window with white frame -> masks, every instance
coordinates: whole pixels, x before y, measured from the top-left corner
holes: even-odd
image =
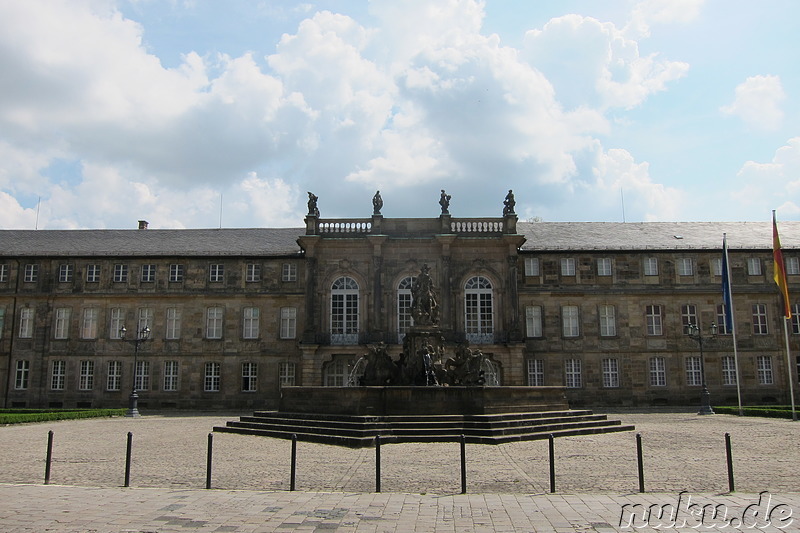
[[[34,325],[34,308],[22,308],[20,311],[20,320],[18,338],[32,338]]]
[[[649,336],[659,336],[663,334],[662,321],[662,311],[660,305],[648,305],[646,308],[646,334]]]
[[[752,304],[752,313],[753,335],[768,335],[767,308],[766,304]]]
[[[796,335],[800,333],[800,304],[792,304],[791,309],[792,316],[791,317],[791,333]],[[0,325],[2,325],[2,317],[0,317]]]
[[[296,336],[297,310],[295,307],[283,307],[280,311],[280,339],[294,339]]]
[[[85,308],[83,311],[83,317],[81,325],[81,338],[89,340],[97,338],[98,328],[98,322],[99,310],[96,308]]]
[[[524,257],[524,272],[525,276],[540,276],[540,263],[539,258],[531,257]]]
[[[467,341],[474,344],[485,344],[494,342],[493,316],[493,290],[491,282],[483,276],[474,276],[467,280],[464,288],[465,306],[465,333]]]
[[[280,386],[294,386],[296,383],[296,376],[295,378],[296,368],[295,363],[291,362],[281,362],[279,365],[279,382]]]
[[[359,322],[359,285],[352,277],[344,276],[334,280],[331,289],[330,326],[331,344],[358,344]]]
[[[561,276],[576,276],[575,265],[575,258],[561,258],[560,262],[561,272]]]
[[[165,336],[167,340],[176,340],[180,338],[181,330],[181,324],[182,312],[180,308],[172,307],[166,309],[166,313]]]
[[[677,271],[679,276],[693,276],[693,262],[691,258],[679,258],[677,261]]]
[[[0,283],[5,283],[8,281],[9,265],[4,263],[0,263]]]
[[[643,271],[645,276],[658,276],[658,259],[654,257],[645,257],[643,263]]]
[[[156,281],[156,264],[145,264],[141,266],[141,274],[140,278],[141,282],[149,283]]]
[[[578,388],[582,387],[582,380],[581,361],[578,359],[567,359],[565,362],[565,386],[568,388]]]
[[[412,288],[415,280],[415,276],[407,276],[401,280],[398,285],[396,298],[397,308],[397,323],[398,343],[402,343],[406,333],[413,324],[413,318],[411,313],[412,295]]]
[[[700,357],[694,356],[688,356],[685,358],[686,380],[687,386],[702,386],[702,365]]]
[[[344,358],[339,357],[335,359],[324,366],[323,370],[324,378],[324,386],[342,387],[347,384],[349,373],[348,365]]]
[[[737,384],[736,373],[736,369],[735,360],[733,356],[721,356],[722,384],[729,386]]]
[[[261,265],[257,263],[248,263],[246,266],[245,282],[257,282],[261,280]]]
[[[215,283],[224,281],[224,264],[209,264],[209,281]]]
[[[204,387],[204,392],[220,392],[221,376],[221,364],[217,362],[205,362]]]
[[[243,310],[243,331],[242,335],[244,339],[257,339],[259,336],[259,328],[260,310],[256,307],[245,307]]]
[[[81,360],[80,363],[79,383],[78,390],[93,390],[94,378],[94,361],[90,360]]]
[[[109,361],[107,367],[107,374],[106,391],[119,391],[121,387],[122,361]]]
[[[617,335],[616,328],[615,305],[600,305],[598,309],[600,332],[601,337],[612,337]]]
[[[30,361],[26,360],[18,360],[16,365],[15,380],[15,390],[27,390],[29,383],[30,365]]]
[[[747,258],[747,267],[748,275],[753,276],[760,276],[762,273],[762,267],[760,258],[752,257]]]
[[[615,388],[619,387],[619,375],[618,360],[615,358],[605,358],[601,360],[602,368],[602,379],[604,388]]]
[[[138,312],[137,329],[137,334],[142,331],[146,328],[151,331],[152,331],[154,323],[154,310],[151,308],[139,308]]]
[[[38,277],[39,265],[37,264],[26,264],[24,270],[23,282],[32,283],[38,281]]]
[[[52,360],[51,379],[51,390],[64,390],[66,378],[66,360]]]
[[[526,329],[526,336],[530,338],[538,338],[543,336],[542,319],[542,306],[534,305],[525,307]]]
[[[96,264],[89,264],[86,268],[86,283],[96,283],[100,281],[100,266]]]
[[[539,359],[531,359],[527,359],[527,380],[529,386],[544,386],[544,367],[543,360]]]
[[[135,376],[135,381],[134,388],[137,390],[149,390],[150,386],[150,361],[136,361]]]
[[[719,303],[716,307],[716,317],[717,333],[723,335],[732,333],[728,328],[728,321],[727,321],[725,305]]]
[[[665,357],[651,357],[649,361],[649,367],[650,385],[656,387],[661,387],[666,386],[666,376]]]
[[[715,258],[711,260],[711,264],[712,274],[715,276],[721,276],[722,274],[722,259],[720,258]]]
[[[787,275],[800,275],[800,258],[796,257],[785,257],[784,261],[785,263],[785,269]]]
[[[56,308],[54,315],[54,324],[53,335],[55,339],[63,340],[69,338],[69,332],[71,309],[67,308]]]
[[[612,263],[611,258],[597,258],[597,276],[612,276]]]
[[[184,278],[184,264],[169,264],[169,282],[176,283],[183,282]]]
[[[4,338],[3,337],[3,333],[5,329],[5,315],[6,311],[4,307],[0,307],[0,339]]]
[[[124,309],[120,308],[110,308],[109,330],[109,337],[112,339],[118,339],[122,338],[121,330],[125,322],[125,314]]]
[[[74,268],[72,264],[61,264],[59,267],[59,272],[58,277],[59,283],[69,283],[73,282]]]
[[[223,334],[223,325],[224,307],[208,307],[206,314],[206,339],[221,339]]]
[[[297,265],[293,263],[284,263],[282,267],[282,276],[281,278],[283,282],[293,282],[297,280]]]
[[[565,337],[576,337],[580,335],[579,318],[579,310],[578,306],[568,305],[566,306],[562,306],[561,310],[562,314],[562,335]]]
[[[681,306],[681,311],[682,331],[684,335],[690,334],[690,326],[694,325],[695,326],[699,327],[699,324],[697,316],[697,310],[695,305],[691,304],[685,304]]]
[[[170,360],[164,362],[163,386],[163,390],[170,392],[178,390],[179,366],[179,361]]]
[[[124,283],[128,281],[128,264],[115,264],[114,267],[113,281],[116,283]]]
[[[756,360],[757,364],[757,377],[759,385],[773,385],[773,375],[772,360],[770,356],[757,356]]]
[[[253,392],[257,391],[257,363],[251,362],[244,362],[242,365],[242,392]]]

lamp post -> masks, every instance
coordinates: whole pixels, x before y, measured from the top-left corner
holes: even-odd
[[[700,351],[700,364],[702,385],[701,398],[701,406],[698,415],[706,415],[715,414],[710,404],[710,394],[708,390],[706,379],[703,346],[704,338],[701,329],[694,323],[688,325],[688,335],[698,342]],[[710,332],[712,337],[716,337],[717,331],[717,327],[715,323],[711,323]]]
[[[148,340],[149,340],[150,328],[146,326],[137,332],[136,338],[128,340],[130,342],[134,344],[133,378],[132,391],[129,397],[129,406],[127,411],[125,414],[126,417],[139,417],[138,406],[138,396],[136,388],[136,374],[138,354],[140,345]],[[124,325],[120,330],[120,338],[123,340],[127,340],[126,337],[127,330]]]

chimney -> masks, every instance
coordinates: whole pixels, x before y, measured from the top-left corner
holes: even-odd
[[[138,229],[141,230],[146,230],[148,227],[148,222],[144,220],[139,220],[138,223]]]

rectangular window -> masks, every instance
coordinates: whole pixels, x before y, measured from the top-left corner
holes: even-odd
[[[693,325],[699,327],[699,322],[698,322],[696,306],[691,304],[681,305],[682,331],[684,335],[688,335],[690,332],[689,326]]]
[[[296,321],[297,309],[294,307],[283,307],[281,309],[280,338],[285,339],[292,339],[296,337]]]
[[[562,306],[562,331],[564,337],[578,337],[580,332],[579,323],[579,311],[578,306]]]
[[[348,367],[345,361],[340,358],[330,363],[324,368],[323,373],[324,386],[329,387],[339,387],[343,386],[347,383],[349,374]]]
[[[247,392],[253,392],[257,391],[257,363],[247,362],[242,364],[242,391]]]
[[[207,309],[206,334],[206,338],[211,339],[221,339],[223,331],[223,317],[224,309],[221,307],[212,307]]]
[[[722,371],[722,375],[723,385],[736,385],[737,381],[736,378],[736,371],[735,360],[733,356],[723,356],[721,359]]]
[[[7,264],[0,264],[0,283],[5,283],[8,281],[9,265]]]
[[[34,323],[34,308],[22,308],[20,311],[19,338],[32,338]]]
[[[768,335],[767,310],[766,304],[754,304],[752,307],[753,333],[755,335]]]
[[[113,281],[116,283],[126,283],[128,280],[128,264],[115,264],[114,267]]]
[[[728,330],[727,324],[725,307],[722,303],[716,306],[716,311],[717,321],[716,321],[718,334],[731,334],[731,331]]]
[[[4,338],[3,337],[4,332],[5,328],[5,312],[6,312],[4,307],[0,307],[0,339]]]
[[[762,274],[761,261],[759,258],[755,258],[751,257],[752,258],[747,258],[747,265],[748,275],[753,276],[759,276]]]
[[[796,275],[800,274],[800,258],[796,257],[785,257],[784,261],[785,263],[785,269],[787,275]]]
[[[110,308],[109,333],[109,339],[122,339],[121,330],[125,322],[125,316],[124,309],[120,308]]]
[[[648,305],[646,308],[646,333],[650,336],[659,336],[663,334],[662,323],[662,314],[660,305]]]
[[[209,282],[222,282],[224,279],[224,264],[211,264],[209,267]]]
[[[62,360],[55,360],[52,362],[51,381],[51,390],[62,390],[65,388],[66,372],[66,361]]]
[[[619,377],[618,360],[614,358],[607,358],[602,360],[602,370],[603,388],[614,388],[619,387]]]
[[[793,304],[791,307],[791,314],[792,312],[791,321],[791,333],[797,335],[795,334],[800,334],[800,304]],[[2,324],[2,316],[0,316],[0,327]],[[0,313],[2,313],[1,309]],[[2,336],[1,332],[0,336]]]
[[[149,390],[150,386],[150,361],[137,361],[135,371],[135,383],[134,388],[137,390]]]
[[[526,318],[526,336],[530,338],[535,338],[542,337],[543,333],[542,326],[542,306],[526,306],[525,310]]]
[[[246,265],[246,282],[256,282],[260,281],[261,277],[261,265],[256,263],[251,263]]]
[[[561,270],[561,276],[575,276],[575,262],[574,258],[563,258],[560,260]]]
[[[171,340],[175,340],[180,338],[181,324],[181,310],[178,308],[166,308],[166,339]]]
[[[96,308],[85,308],[83,314],[83,319],[81,327],[81,339],[96,339],[98,330],[98,322],[99,310]]]
[[[677,261],[677,270],[679,276],[689,276],[693,275],[693,262],[691,258],[679,258]]]
[[[156,281],[156,264],[146,264],[141,266],[141,282],[147,283]]]
[[[53,335],[55,339],[67,339],[69,335],[70,317],[71,313],[69,308],[56,308],[55,310]]]
[[[758,383],[761,385],[773,385],[773,374],[771,356],[757,356],[757,371]]]
[[[23,281],[31,283],[38,281],[38,277],[39,265],[37,264],[27,264],[25,265]]]
[[[665,357],[652,357],[649,362],[650,386],[661,387],[666,386],[666,378]]]
[[[645,276],[658,276],[658,259],[654,257],[649,257],[644,259],[643,268]]]
[[[685,358],[686,374],[686,382],[688,386],[702,386],[702,376],[701,361],[700,357],[693,356],[689,356]]]
[[[122,365],[121,361],[109,361],[107,367],[107,376],[106,391],[119,391],[121,386],[121,381]]]
[[[597,276],[612,276],[612,262],[610,258],[599,258],[597,261]]]
[[[100,281],[100,266],[96,264],[89,264],[86,268],[86,282],[91,283],[96,283]]]
[[[153,326],[154,310],[151,308],[139,308],[138,312],[137,329],[137,334],[142,331],[146,328],[152,332]]]
[[[82,360],[80,363],[79,386],[79,390],[93,390],[94,374],[94,361],[88,360]]]
[[[524,270],[525,276],[540,276],[540,263],[538,258],[530,257],[526,257],[524,260]]]
[[[294,386],[296,382],[295,375],[295,363],[291,362],[281,362],[279,366],[279,380],[280,386]]]
[[[578,359],[567,359],[565,362],[565,384],[567,388],[578,388],[582,387],[581,361]]]
[[[179,365],[178,361],[164,361],[164,374],[163,391],[177,391],[178,387]]]
[[[15,390],[27,390],[29,383],[30,361],[26,360],[18,360],[16,365],[15,382]]]
[[[204,391],[209,392],[217,392],[220,390],[221,372],[221,364],[216,362],[207,362],[205,366],[204,387]]]
[[[289,263],[284,263],[282,267],[282,282],[292,282],[297,280],[297,268],[295,264]]]
[[[243,339],[257,339],[259,336],[259,324],[260,310],[256,307],[247,307],[243,309]]]
[[[58,274],[59,283],[71,283],[73,280],[73,275],[74,269],[73,265],[69,264],[61,264],[59,267],[59,276]]]
[[[611,337],[616,336],[617,332],[616,331],[615,308],[613,305],[599,305],[599,311],[600,335],[604,337]]]
[[[712,274],[715,276],[721,276],[722,274],[722,259],[720,258],[715,258],[711,260],[711,264]]]
[[[528,386],[544,386],[544,367],[543,360],[539,359],[527,359],[527,370]]]
[[[169,282],[183,282],[184,278],[184,264],[170,264],[169,269]]]

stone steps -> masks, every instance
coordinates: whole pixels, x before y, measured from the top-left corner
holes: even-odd
[[[546,439],[551,433],[555,437],[627,431],[634,430],[634,426],[623,426],[620,422],[586,410],[567,410],[540,412],[479,415],[415,415],[369,416],[272,412],[257,412],[250,416],[243,416],[237,421],[229,421],[225,426],[215,427],[213,431],[291,439],[295,434],[298,440],[358,448],[374,446],[375,436],[380,436],[382,443],[421,442],[448,442],[459,441],[463,435],[467,443],[493,444],[527,440]]]

